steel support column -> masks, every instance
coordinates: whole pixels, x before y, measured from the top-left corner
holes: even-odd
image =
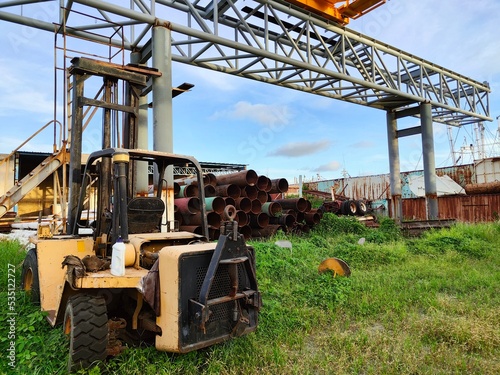
[[[399,224],[402,222],[402,190],[400,174],[399,144],[397,134],[397,124],[396,113],[392,111],[388,111],[386,116],[387,120],[388,149],[389,153],[390,180],[391,202],[390,211],[393,219]]]
[[[103,212],[107,209],[111,210],[111,188],[112,180],[111,176],[112,172],[112,163],[110,158],[103,158],[101,162],[99,180],[98,182],[100,187],[99,190],[100,191],[98,203],[97,212]],[[112,135],[111,126],[111,118],[112,110],[108,108],[103,108],[102,146],[102,149],[106,149],[111,147],[111,139]],[[107,104],[112,102],[112,91],[114,87],[114,82],[108,78],[104,78],[104,100]],[[96,220],[97,224],[96,229],[97,233],[101,233],[103,223],[102,220]]]
[[[423,156],[424,178],[426,203],[427,219],[429,220],[438,219],[438,206],[436,180],[434,144],[433,135],[432,107],[430,103],[422,103],[420,106],[420,112],[422,132],[422,148]]]
[[[148,137],[148,101],[147,96],[140,96],[138,105],[137,128],[136,148],[140,149],[149,150]],[[136,194],[142,196],[148,196],[148,162],[136,162],[135,175],[134,177],[136,182],[135,184]],[[137,52],[133,52],[131,55],[131,63],[135,64],[139,64],[141,59],[141,53]]]
[[[76,215],[77,206],[82,183],[81,168],[82,142],[83,106],[80,105],[80,100],[83,96],[84,92],[84,81],[85,79],[83,75],[75,73],[73,76],[72,113],[70,135],[69,145],[70,151],[70,166],[69,177],[70,193],[68,199],[68,213],[67,232],[71,233],[75,223],[78,219]]]
[[[172,93],[172,78],[171,71],[172,67],[171,52],[171,33],[166,24],[157,24],[153,27],[152,36],[152,66],[163,74],[158,77],[153,77],[153,84],[152,88],[153,94],[153,149],[159,151],[168,152],[173,153],[173,134]],[[168,167],[165,175],[166,183],[166,202],[167,212],[166,216],[167,226],[162,226],[162,231],[169,231],[175,229],[169,225],[174,222],[174,200],[173,177],[173,167]]]

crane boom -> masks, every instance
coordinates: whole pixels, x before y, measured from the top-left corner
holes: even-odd
[[[386,2],[386,0],[288,0],[288,2],[292,4],[344,25],[348,24],[350,19],[355,19],[373,10]],[[338,6],[341,2],[343,5]]]

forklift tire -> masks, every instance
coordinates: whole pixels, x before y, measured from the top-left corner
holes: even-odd
[[[108,334],[108,321],[106,304],[105,299],[101,297],[83,294],[78,294],[70,298],[67,302],[63,326],[63,332],[69,337],[69,347],[68,370],[70,372],[88,368],[105,360],[107,356]]]
[[[38,265],[37,254],[35,249],[30,249],[27,253],[22,266],[21,281],[21,288],[26,291],[31,293],[31,302],[34,304],[40,304],[40,289],[39,282]]]

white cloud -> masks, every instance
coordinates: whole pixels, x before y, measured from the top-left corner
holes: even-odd
[[[212,115],[212,119],[228,118],[253,120],[262,125],[284,125],[288,124],[291,114],[287,105],[252,104],[246,101],[237,102],[230,110],[219,111]]]
[[[292,142],[278,148],[274,151],[267,154],[270,156],[278,156],[297,157],[314,154],[329,147],[331,142],[328,140],[322,140],[315,142],[307,142],[309,141],[301,142]]]
[[[374,142],[364,140],[366,141],[361,141],[351,144],[350,147],[355,148],[362,148],[360,149],[372,148],[375,146]]]
[[[311,171],[318,172],[336,171],[339,170],[341,168],[341,164],[337,161],[331,161],[331,162],[321,165]]]
[[[53,88],[41,89],[45,85],[44,76],[47,72],[47,67],[41,66],[33,63],[1,58],[0,61],[0,75],[2,78],[0,81],[0,116],[11,116],[15,111],[19,111],[45,115],[51,115],[53,112]],[[40,79],[31,73],[34,72],[40,73]]]

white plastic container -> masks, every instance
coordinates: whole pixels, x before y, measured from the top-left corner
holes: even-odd
[[[112,256],[110,270],[111,274],[115,276],[125,276],[125,255],[126,247],[121,238],[118,238],[116,242],[112,248]]]

